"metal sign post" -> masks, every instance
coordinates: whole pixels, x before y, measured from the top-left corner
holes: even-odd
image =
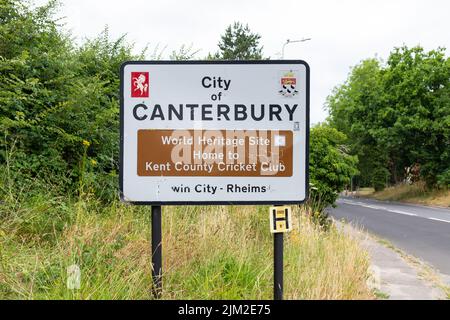
[[[155,298],[160,298],[162,291],[162,234],[161,211],[161,206],[152,206],[151,209],[152,213],[151,217],[152,233],[152,272],[153,284],[152,293]]]
[[[283,300],[283,252],[284,248],[283,244],[284,240],[284,233],[275,233],[274,236],[274,300]]]

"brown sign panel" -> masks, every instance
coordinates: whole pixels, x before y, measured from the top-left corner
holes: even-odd
[[[196,177],[293,177],[293,131],[257,130],[138,130],[137,166],[138,176]]]

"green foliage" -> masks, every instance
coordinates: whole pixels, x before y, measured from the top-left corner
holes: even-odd
[[[252,33],[248,26],[249,25],[244,25],[236,21],[233,25],[228,26],[218,45],[219,51],[213,55],[209,55],[208,59],[223,60],[259,60],[263,59],[262,52],[263,48],[259,44],[261,37],[258,33]]]
[[[182,45],[177,51],[173,51],[170,57],[170,60],[181,61],[192,60],[194,57],[200,50],[194,50],[192,45],[188,46]]]
[[[194,288],[202,293],[201,299],[210,299],[212,298],[229,300],[230,299],[245,299],[247,292],[257,291],[258,281],[261,275],[256,266],[248,262],[240,261],[234,257],[234,254],[226,252],[220,252],[220,255],[214,256],[205,263],[203,261],[193,264],[193,267],[196,271],[195,276],[187,280],[187,287]]]
[[[438,182],[439,185],[444,186],[450,189],[450,168],[445,171],[437,176]]]
[[[350,138],[352,153],[358,155],[360,162],[359,167],[361,174],[358,183],[383,189],[387,182],[397,183],[405,179],[405,168],[419,163],[421,178],[426,181],[429,187],[438,185],[446,186],[445,177],[450,165],[450,59],[445,57],[445,49],[441,48],[426,53],[421,47],[408,48],[404,47],[393,49],[385,65],[375,59],[364,60],[358,66],[354,67],[346,83],[336,88],[328,100],[328,108],[330,112],[330,124],[343,132]]]
[[[350,182],[351,177],[359,172],[356,168],[358,161],[356,156],[350,156],[346,147],[347,139],[345,135],[334,128],[327,125],[322,124],[311,129],[310,140],[310,179],[311,185],[310,204],[314,213],[318,212],[320,213],[327,207],[334,204],[339,194]],[[318,216],[314,218],[321,224],[323,224],[323,216]]]
[[[48,182],[58,183],[62,178],[68,188],[81,177],[80,164],[83,158],[87,156],[90,170],[100,177],[94,182],[103,184],[100,188],[112,186],[110,180],[116,180],[118,149],[118,132],[119,66],[125,60],[134,58],[131,53],[131,47],[126,44],[123,37],[115,41],[110,41],[107,28],[98,38],[88,41],[79,48],[72,45],[69,35],[61,31],[54,16],[57,2],[53,1],[42,7],[32,10],[27,8],[22,1],[16,0],[2,1],[0,9],[0,96],[0,129],[4,138],[0,140],[0,163],[6,163],[5,149],[15,146],[15,159],[12,170],[21,172],[29,176],[53,181]],[[88,141],[90,145],[86,155],[83,141]]]

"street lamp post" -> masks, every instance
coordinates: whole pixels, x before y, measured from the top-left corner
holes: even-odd
[[[284,59],[285,49],[286,46],[291,43],[305,42],[311,40],[311,38],[302,38],[304,39],[296,40],[292,40],[288,39],[284,44],[282,50],[282,59]]]

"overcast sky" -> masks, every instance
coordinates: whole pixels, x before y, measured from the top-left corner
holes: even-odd
[[[117,37],[126,33],[128,41],[135,43],[137,52],[148,44],[150,49],[158,45],[162,48],[167,47],[163,58],[168,58],[171,52],[186,43],[201,51],[196,55],[200,59],[217,50],[217,44],[225,28],[236,20],[248,24],[251,30],[262,35],[261,43],[264,47],[264,54],[274,59],[280,58],[283,43],[288,39],[294,40],[309,37],[312,41],[291,44],[286,47],[285,59],[302,59],[308,62],[311,68],[311,122],[315,123],[326,120],[327,113],[323,108],[324,103],[332,88],[345,80],[351,67],[363,59],[376,56],[386,58],[393,47],[404,45],[412,46],[420,44],[428,50],[441,46],[450,48],[450,1],[446,0],[316,0],[312,1],[266,0],[193,0],[185,1],[163,0],[62,0],[63,6],[58,15],[65,16],[66,26],[79,41],[99,34],[108,24],[111,36]],[[45,3],[45,0],[37,0],[37,4]]]

